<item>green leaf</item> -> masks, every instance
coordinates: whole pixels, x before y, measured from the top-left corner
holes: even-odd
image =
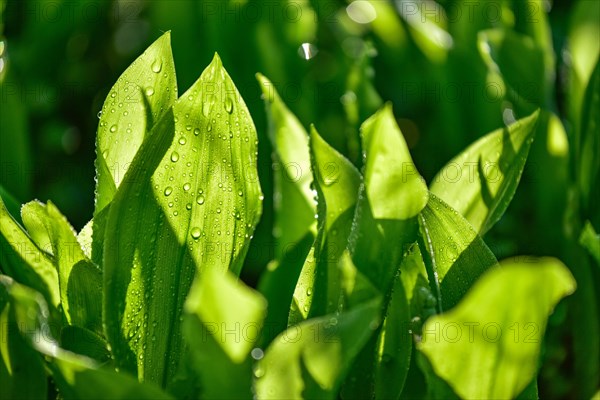
[[[339,388],[352,362],[378,325],[381,301],[381,297],[376,290],[356,269],[352,264],[349,253],[340,258],[340,271],[345,294],[349,307],[347,311],[309,319],[297,325],[293,325],[277,337],[265,352],[263,359],[259,361],[254,371],[256,379],[255,386],[258,397],[262,399],[301,398],[315,398],[336,399]]]
[[[581,233],[579,238],[579,242],[589,253],[593,257],[599,267],[600,265],[600,235],[595,232],[594,228],[591,223],[587,221],[584,226]]]
[[[13,332],[19,335],[31,352],[41,361],[40,354],[45,356],[50,361],[47,365],[59,390],[61,396],[66,399],[96,398],[100,392],[103,398],[112,399],[128,399],[133,397],[143,399],[171,399],[171,397],[153,385],[140,383],[132,377],[122,373],[118,373],[107,367],[100,367],[94,360],[66,351],[59,347],[52,334],[52,326],[47,318],[48,312],[47,306],[42,296],[30,288],[18,284],[8,277],[0,276],[0,298],[9,298],[13,320],[18,329]],[[28,388],[39,394],[46,389],[45,373],[41,362],[38,369],[31,358],[32,363],[23,369],[30,373],[41,370],[44,380],[36,384],[31,381],[25,382],[18,388],[21,394]]]
[[[517,115],[523,112],[530,113],[540,106],[546,106],[550,92],[551,76],[546,73],[546,53],[533,38],[505,29],[491,29],[478,32],[478,46],[480,54],[488,69],[493,75],[501,79],[500,85],[503,96],[514,105],[517,111]]]
[[[30,232],[35,233],[34,237],[49,241],[57,266],[61,301],[61,306],[68,324],[84,327],[101,334],[102,328],[101,304],[99,300],[102,295],[102,280],[101,271],[84,254],[76,237],[75,232],[64,216],[60,212],[50,201],[45,205],[37,201],[33,201],[24,205],[22,209],[22,217]]]
[[[106,340],[92,331],[78,326],[65,326],[60,333],[60,341],[62,348],[68,351],[88,357],[101,363],[109,362],[111,357]]]
[[[463,217],[440,199],[431,193],[428,204],[419,216],[420,233],[418,239],[432,289],[437,299],[439,312],[450,309],[456,305],[482,273],[492,266],[497,264],[496,258],[481,238]]]
[[[170,32],[166,32],[126,69],[111,89],[103,105],[96,138],[96,179],[95,206],[92,232],[92,259],[98,266],[102,264],[104,236],[109,210],[108,208],[132,163],[134,157],[143,142],[163,114],[169,110],[176,100],[178,95],[174,63],[171,48]]]
[[[185,304],[186,315],[183,330],[191,355],[193,369],[200,379],[203,398],[252,398],[252,358],[250,353],[259,338],[266,312],[267,303],[261,295],[240,282],[229,272],[224,273],[208,269],[193,284]]]
[[[155,127],[138,152],[111,205],[106,231],[114,234],[107,235],[104,250],[104,313],[107,336],[118,366],[138,374],[139,380],[156,382],[164,387],[172,380],[182,355],[182,339],[180,321],[183,305],[196,270],[202,273],[207,270],[240,272],[250,238],[260,215],[262,196],[256,170],[256,131],[243,101],[217,55],[213,60],[200,77]]]
[[[599,59],[590,78],[585,94],[581,115],[581,131],[577,137],[579,141],[575,150],[575,159],[577,163],[577,176],[578,188],[580,192],[584,215],[592,220],[593,223],[600,225],[600,212],[598,211],[597,202],[600,197],[600,159],[599,149],[600,144],[600,60]]]
[[[27,108],[23,101],[23,93],[28,90],[20,82],[13,78],[14,75],[10,64],[6,65],[6,61],[11,59],[3,54],[2,63],[2,71],[0,71],[0,99],[2,99],[2,118],[0,118],[0,158],[2,162],[2,173],[0,177],[0,184],[20,199],[28,198],[32,189],[33,173],[33,168],[28,122]],[[0,193],[3,197],[5,193]]]
[[[272,83],[261,74],[257,74],[265,102],[269,123],[269,135],[274,151],[274,160],[279,171],[275,173],[274,206],[276,215],[275,220],[274,235],[277,241],[276,258],[280,258],[284,248],[300,241],[308,231],[313,229],[315,221],[315,208],[314,195],[310,186],[313,179],[309,151],[309,140],[307,132],[295,116],[284,104]]]
[[[429,319],[424,326],[422,341],[417,345],[429,360],[435,373],[442,378],[463,398],[514,398],[525,388],[536,375],[541,344],[548,316],[558,301],[575,290],[575,282],[565,265],[554,259],[536,259],[528,258],[524,261],[517,259],[503,262],[501,268],[493,268],[480,279],[455,309]]]
[[[417,217],[427,202],[429,195],[425,182],[416,169],[405,141],[392,113],[391,106],[387,105],[364,123],[361,129],[364,153],[364,183],[361,188],[348,246],[357,269],[384,295],[383,309],[387,310],[393,296],[393,315],[385,315],[391,325],[400,320],[405,320],[408,314],[406,295],[401,287],[394,290],[395,279],[406,251],[416,239],[418,227]],[[382,347],[399,362],[394,368],[405,373],[409,362],[406,355],[410,353],[410,348],[400,348],[391,340],[387,341],[382,337],[384,331],[382,327],[376,331],[362,351],[354,365],[349,378],[344,383],[343,396],[363,398],[370,397],[375,393],[384,393],[386,389],[376,385],[385,384],[381,372],[386,365],[379,366],[384,360]],[[402,331],[403,327],[389,327],[385,329]],[[404,381],[404,376],[396,377],[400,382]],[[401,339],[402,345],[408,345],[406,341]],[[407,327],[408,321],[403,326]]]
[[[166,32],[157,40],[139,57],[131,65],[120,77],[110,91],[103,105],[97,135],[97,157],[96,162],[97,176],[95,215],[111,202],[126,173],[137,151],[155,123],[170,108],[177,98],[177,88],[175,71],[170,42],[170,32]]]
[[[493,131],[475,142],[448,163],[440,171],[434,179],[431,185],[431,192],[439,197],[464,216],[478,233],[483,235],[499,220],[506,210],[518,186],[536,129],[539,111],[518,121],[506,128]]]
[[[340,291],[338,261],[346,246],[352,225],[361,177],[359,172],[349,161],[326,142],[312,126],[310,144],[313,173],[315,177],[314,185],[318,195],[318,234],[303,267],[294,292],[294,303],[296,312],[290,315],[290,325],[313,316],[320,316],[332,313],[339,307]]]
[[[373,116],[363,123],[361,130],[366,162],[364,168],[364,178],[367,196],[371,206],[373,218],[378,219],[386,219],[405,220],[416,216],[427,203],[428,193],[425,183],[413,164],[412,159],[405,141],[396,122],[390,105],[387,105]]]
[[[92,219],[85,225],[77,235],[77,239],[86,257],[91,259],[92,255],[93,238],[93,234],[94,220]]]
[[[31,238],[8,212],[1,197],[0,199],[0,263],[4,272],[17,281],[34,289],[43,294],[49,303],[58,308],[60,301],[60,294],[57,271],[53,263],[54,261],[50,255],[40,249]]]
[[[394,281],[385,316],[378,337],[374,379],[375,398],[399,398],[404,386],[410,363],[412,348],[412,338],[409,323],[411,319],[409,303],[401,276],[397,276]]]
[[[13,281],[8,277],[0,275],[0,396],[4,399],[38,399],[47,397],[47,382],[42,358],[35,350],[31,348],[19,332],[19,326],[15,318],[15,308],[11,303],[9,288]]]
[[[4,203],[4,205],[8,211],[11,216],[20,224],[22,224],[20,217],[20,213],[21,203],[5,188],[0,184],[0,198]]]

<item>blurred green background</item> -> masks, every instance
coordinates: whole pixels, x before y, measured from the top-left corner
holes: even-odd
[[[392,101],[394,112],[419,170],[428,183],[445,163],[477,138],[542,108],[542,119],[519,189],[506,215],[484,238],[499,259],[518,254],[551,255],[560,258],[571,268],[580,288],[575,296],[560,305],[550,322],[540,381],[541,398],[574,398],[599,386],[598,301],[599,272],[576,243],[582,226],[588,220],[600,232],[597,175],[582,173],[580,155],[587,142],[583,137],[584,94],[600,53],[600,2],[596,0],[438,0],[353,1],[331,0],[171,0],[64,0],[12,0],[0,2],[0,108],[0,185],[20,203],[35,198],[54,201],[78,230],[93,216],[95,139],[98,113],[111,86],[130,63],[164,31],[171,30],[179,93],[183,93],[218,52],[251,111],[259,136],[259,171],[265,196],[264,211],[242,277],[251,284],[274,255],[272,196],[274,173],[263,102],[255,76],[258,71],[270,78],[283,99],[306,127],[313,122],[324,137],[359,167],[362,161],[358,125],[384,103]],[[599,144],[597,122],[591,143]],[[599,148],[592,148],[593,159],[597,160]]]

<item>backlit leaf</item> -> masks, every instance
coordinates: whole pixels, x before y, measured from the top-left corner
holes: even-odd
[[[527,258],[510,260],[502,263],[500,268],[493,268],[477,282],[456,308],[446,313],[430,318],[424,326],[422,340],[418,347],[427,356],[435,373],[445,380],[462,398],[514,398],[530,383],[537,371],[541,344],[546,326],[547,318],[558,301],[575,290],[575,282],[565,265],[554,259],[541,259]]]
[[[431,185],[431,192],[439,197],[464,216],[479,234],[483,235],[501,218],[513,197],[522,174],[536,128],[539,112],[537,110],[534,114],[517,121],[509,127],[491,132],[474,143],[449,162],[440,171],[434,179]]]
[[[224,273],[213,270],[207,270],[193,284],[185,304],[186,315],[183,330],[191,355],[193,369],[200,379],[203,396],[207,398],[252,398],[252,362],[251,351],[262,353],[260,349],[253,350],[262,329],[267,305],[263,297],[240,282],[229,272]]]
[[[256,170],[256,131],[244,103],[217,55],[201,76],[154,128],[142,145],[112,203],[106,228],[112,234],[107,236],[104,249],[104,313],[107,336],[118,365],[137,374],[140,380],[154,382],[166,387],[173,378],[182,356],[183,345],[180,322],[184,302],[196,271],[200,273],[210,269],[223,273],[229,269],[235,274],[239,273],[252,234],[261,212],[261,193]]]
[[[42,293],[49,303],[57,308],[60,302],[60,294],[58,280],[58,275],[51,256],[37,246],[31,238],[8,212],[1,197],[0,199],[0,263],[5,273],[17,281]]]

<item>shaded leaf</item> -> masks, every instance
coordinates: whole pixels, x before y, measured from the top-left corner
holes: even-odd
[[[587,221],[583,228],[579,238],[579,242],[589,253],[593,257],[599,267],[600,265],[600,235],[596,233],[591,223]]]
[[[419,216],[420,235],[418,239],[432,290],[437,299],[439,312],[450,309],[456,305],[482,273],[497,263],[495,256],[471,226],[460,214],[431,193],[428,204]]]
[[[352,264],[349,253],[340,258],[340,270],[345,296],[350,306],[347,311],[309,319],[289,328],[277,337],[267,349],[263,359],[259,361],[254,371],[256,378],[255,386],[258,397],[266,399],[297,398],[322,398],[335,399],[341,384],[352,362],[378,325],[381,301],[381,297],[376,290],[356,269]]]
[[[15,308],[12,304],[9,291],[13,281],[8,277],[0,275],[0,393],[0,397],[4,399],[38,399],[47,397],[47,381],[42,358],[25,340],[20,334],[18,323],[15,317]]]
[[[13,310],[14,321],[18,328],[18,332],[31,351],[38,350],[36,356],[41,360],[40,353],[49,359],[48,365],[61,396],[66,399],[97,398],[100,392],[103,398],[112,399],[127,399],[133,397],[143,399],[171,399],[171,397],[153,385],[140,383],[132,377],[123,373],[118,373],[107,367],[101,367],[90,358],[74,354],[59,347],[52,333],[52,326],[46,317],[48,313],[47,305],[40,294],[29,288],[18,284],[8,277],[0,276],[0,296],[8,297]],[[44,381],[36,385],[29,381],[25,387],[31,387],[35,390],[41,390],[46,388],[46,381],[44,372]],[[24,391],[24,386],[19,389]]]
[[[549,86],[550,82],[546,69],[546,53],[533,38],[505,29],[490,29],[478,32],[478,47],[482,58],[491,73],[501,78],[500,87],[503,95],[508,100],[520,111],[530,113],[537,107],[545,105],[550,92]]]
[[[590,78],[585,94],[581,115],[581,132],[577,135],[578,141],[575,156],[577,170],[576,174],[584,214],[584,218],[590,218],[595,225],[600,225],[600,212],[598,211],[597,202],[600,197],[600,159],[600,121],[600,59],[599,59]]]
[[[320,316],[332,313],[339,308],[340,294],[340,287],[338,267],[338,261],[346,246],[352,225],[361,177],[358,171],[348,160],[322,139],[314,127],[312,127],[310,144],[313,173],[315,177],[314,185],[318,195],[318,234],[303,267],[294,292],[295,313],[290,314],[290,325],[314,316]]]
[[[435,373],[441,377],[463,398],[515,398],[536,375],[541,342],[545,330],[547,318],[558,301],[575,290],[575,281],[565,266],[555,259],[528,259],[524,262],[516,259],[503,262],[502,267],[492,269],[481,278],[455,309],[429,319],[423,329],[423,338],[418,347],[427,356]],[[505,297],[510,292],[510,298]]]
[[[31,238],[8,212],[1,197],[0,199],[0,263],[4,272],[15,280],[40,292],[54,307],[58,307],[60,300],[60,294],[57,271],[54,265],[52,257],[40,249]]]
[[[359,197],[348,246],[354,263],[358,269],[383,295],[383,311],[388,309],[390,301],[394,295],[393,316],[385,316],[391,321],[405,320],[405,327],[408,323],[406,293],[400,288],[392,292],[394,282],[405,253],[416,239],[418,227],[417,217],[428,201],[429,192],[423,179],[418,172],[412,160],[405,141],[392,113],[391,106],[387,106],[363,123],[361,130],[365,162],[363,175],[365,180],[359,191]],[[372,368],[383,361],[383,353],[378,345],[386,346],[386,341],[382,336],[384,331],[381,327],[370,339],[354,364],[349,378],[344,383],[342,395],[348,398],[369,398],[375,393],[385,392],[385,388],[377,386],[384,383],[380,373],[385,366]],[[408,368],[410,349],[399,348],[390,340],[387,345],[399,363],[395,367],[395,371],[406,373]],[[396,377],[399,382],[404,382],[404,376]],[[403,387],[394,387],[400,392]]]
[[[309,151],[309,140],[307,132],[295,116],[282,101],[273,84],[261,74],[256,75],[260,84],[265,102],[269,124],[269,135],[274,151],[273,157],[277,169],[275,175],[274,200],[275,218],[274,235],[277,241],[276,258],[280,258],[283,253],[283,249],[300,241],[315,222],[315,208],[314,195],[310,187],[313,177],[311,170]]]

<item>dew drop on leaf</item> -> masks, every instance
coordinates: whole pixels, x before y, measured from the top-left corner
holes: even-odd
[[[256,366],[258,367],[254,368],[254,376],[257,378],[261,378],[265,373],[264,369],[260,366]]]
[[[165,196],[168,196],[172,193],[173,189],[173,188],[169,186],[165,188],[164,193]]]
[[[171,161],[173,162],[177,162],[179,159],[179,154],[177,152],[173,152],[171,155]]]
[[[112,125],[110,128],[110,132],[114,133],[115,131],[116,133],[117,127],[116,125]]]
[[[147,96],[152,96],[154,93],[154,89],[151,87],[147,87],[149,88],[146,88],[145,92]]]
[[[185,145],[187,141],[186,141],[185,137],[181,137],[179,140],[179,144],[184,145]]]
[[[187,182],[183,185],[183,189],[186,191],[189,191],[191,187],[191,184],[188,182]]]
[[[159,58],[152,63],[151,68],[154,73],[159,73],[162,69],[162,62]]]
[[[194,131],[194,135],[198,136],[200,134],[200,130],[199,128],[195,128]]]
[[[233,111],[233,102],[230,97],[227,97],[225,100],[225,105],[224,103],[225,109],[230,115]]]
[[[197,204],[201,205],[204,204],[205,200],[204,196],[202,195],[198,195],[200,196],[197,196],[196,200]]]
[[[191,229],[191,235],[193,239],[197,240],[199,239],[201,235],[201,231],[200,228],[196,227],[195,227]]]
[[[192,208],[192,204],[191,203],[187,203],[186,205],[186,209],[189,210],[193,209]]]

